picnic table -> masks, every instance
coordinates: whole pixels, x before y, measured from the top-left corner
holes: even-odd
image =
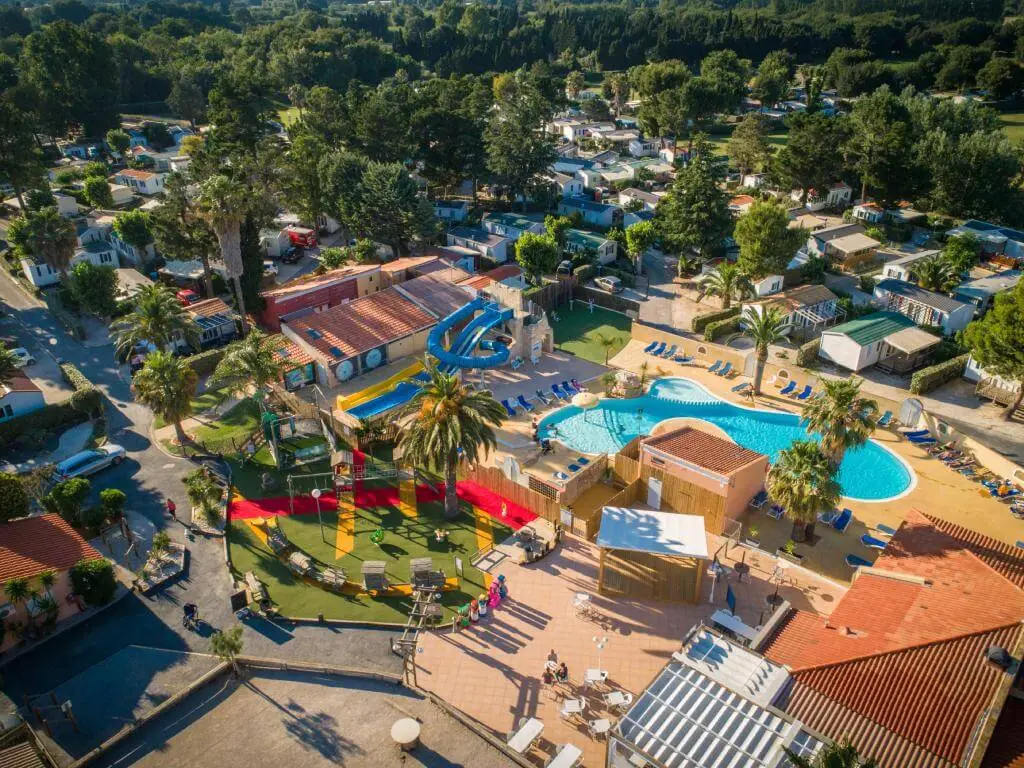
[[[583,754],[582,750],[574,745],[570,744],[565,744],[559,751],[552,760],[548,764],[547,768],[572,768],[578,764],[582,758]]]
[[[584,683],[588,685],[599,683],[604,683],[608,676],[608,672],[606,671],[594,668],[588,668],[585,673],[584,679]]]
[[[508,747],[517,753],[522,754],[526,752],[537,738],[541,735],[544,727],[542,722],[536,718],[529,718],[512,736],[508,742]]]

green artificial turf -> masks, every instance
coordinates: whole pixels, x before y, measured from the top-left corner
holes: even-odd
[[[336,518],[333,512],[324,514],[322,531],[316,514],[282,517],[278,521],[286,536],[298,547],[322,562],[343,568],[348,579],[361,584],[361,564],[366,560],[386,561],[389,580],[394,584],[409,583],[409,560],[416,557],[432,557],[435,568],[443,570],[449,578],[455,575],[455,557],[463,560],[464,573],[459,590],[443,593],[441,603],[446,609],[446,619],[451,619],[452,611],[486,591],[484,573],[469,565],[469,560],[478,549],[474,523],[468,509],[455,521],[444,520],[442,503],[420,503],[417,518],[407,518],[395,507],[389,506],[356,510],[355,550],[339,559],[335,560]],[[285,616],[313,619],[322,613],[326,618],[374,622],[405,623],[411,604],[410,598],[380,598],[334,594],[299,580],[263,545],[244,521],[234,521],[228,527],[228,544],[233,567],[240,574],[252,570],[266,584],[270,597]],[[511,529],[492,520],[495,541],[501,541],[511,534]],[[437,527],[450,531],[447,543],[436,542],[433,532]],[[386,536],[379,547],[369,538],[380,525]]]
[[[558,309],[560,319],[553,323],[555,347],[597,364],[605,364],[606,350],[599,342],[600,335],[615,339],[616,343],[606,352],[609,359],[619,352],[631,338],[630,332],[632,321],[624,315],[597,307],[591,312],[582,302],[576,302],[574,310]]]

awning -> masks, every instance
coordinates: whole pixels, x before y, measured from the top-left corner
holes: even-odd
[[[908,327],[896,332],[885,339],[888,345],[908,355],[927,349],[940,343],[942,339],[918,327]]]
[[[707,539],[703,516],[611,507],[603,507],[600,530],[597,540],[598,547],[611,549],[626,550],[678,557],[692,557],[708,559]]]

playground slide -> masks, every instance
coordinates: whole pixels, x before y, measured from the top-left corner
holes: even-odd
[[[354,407],[373,399],[394,388],[400,383],[424,370],[423,362],[417,361],[399,372],[380,382],[365,389],[347,396],[338,396],[335,406],[340,410],[350,410]]]
[[[488,331],[511,319],[513,312],[483,298],[479,297],[444,318],[429,332],[426,350],[437,359],[441,368],[449,372],[463,368],[483,368],[500,366],[509,360],[510,351],[506,345],[492,341],[480,341]],[[444,334],[454,326],[470,318],[472,318],[452,343],[450,350],[443,347]],[[481,350],[492,351],[489,355],[478,356],[470,354],[479,344]],[[480,315],[473,317],[480,310]]]

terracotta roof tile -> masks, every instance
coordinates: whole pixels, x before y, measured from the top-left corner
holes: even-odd
[[[217,315],[223,315],[232,316],[234,312],[222,299],[215,297],[194,303],[186,307],[185,311],[190,314],[197,317],[211,317]]]
[[[319,275],[311,275],[290,281],[278,287],[262,291],[261,295],[265,298],[285,298],[293,294],[316,289],[353,279],[359,275],[382,269],[380,265],[372,264],[365,265],[351,265],[338,268]]]
[[[337,306],[320,313],[311,314],[287,323],[303,340],[333,360],[340,360],[349,358],[433,326],[437,319],[391,288],[346,304]]]
[[[766,297],[761,301],[756,303],[777,307],[788,313],[806,306],[812,306],[824,302],[839,299],[836,295],[825,286],[812,284],[794,287],[783,291],[778,294]]]
[[[275,358],[280,362],[297,366],[307,364],[314,360],[309,353],[297,344],[286,337],[282,334],[278,334],[268,337],[268,342],[274,351]]]
[[[11,392],[11,391],[24,392],[40,391],[39,387],[22,371],[16,371],[11,376],[7,383],[0,385],[0,393],[4,390]]]
[[[115,176],[134,178],[141,181],[145,181],[156,177],[158,174],[151,172],[142,170],[130,169],[125,169],[117,172]]]
[[[727,475],[750,464],[765,459],[764,455],[745,448],[727,440],[687,426],[643,440],[643,446],[653,448],[672,456],[715,472]]]
[[[387,273],[394,273],[420,266],[437,258],[433,255],[423,255],[425,256],[405,257],[399,258],[389,262],[380,265],[381,271]]]
[[[0,524],[0,584],[14,577],[32,578],[47,570],[66,570],[83,559],[102,558],[101,554],[94,548],[57,514],[46,514],[41,516],[26,518]]]

